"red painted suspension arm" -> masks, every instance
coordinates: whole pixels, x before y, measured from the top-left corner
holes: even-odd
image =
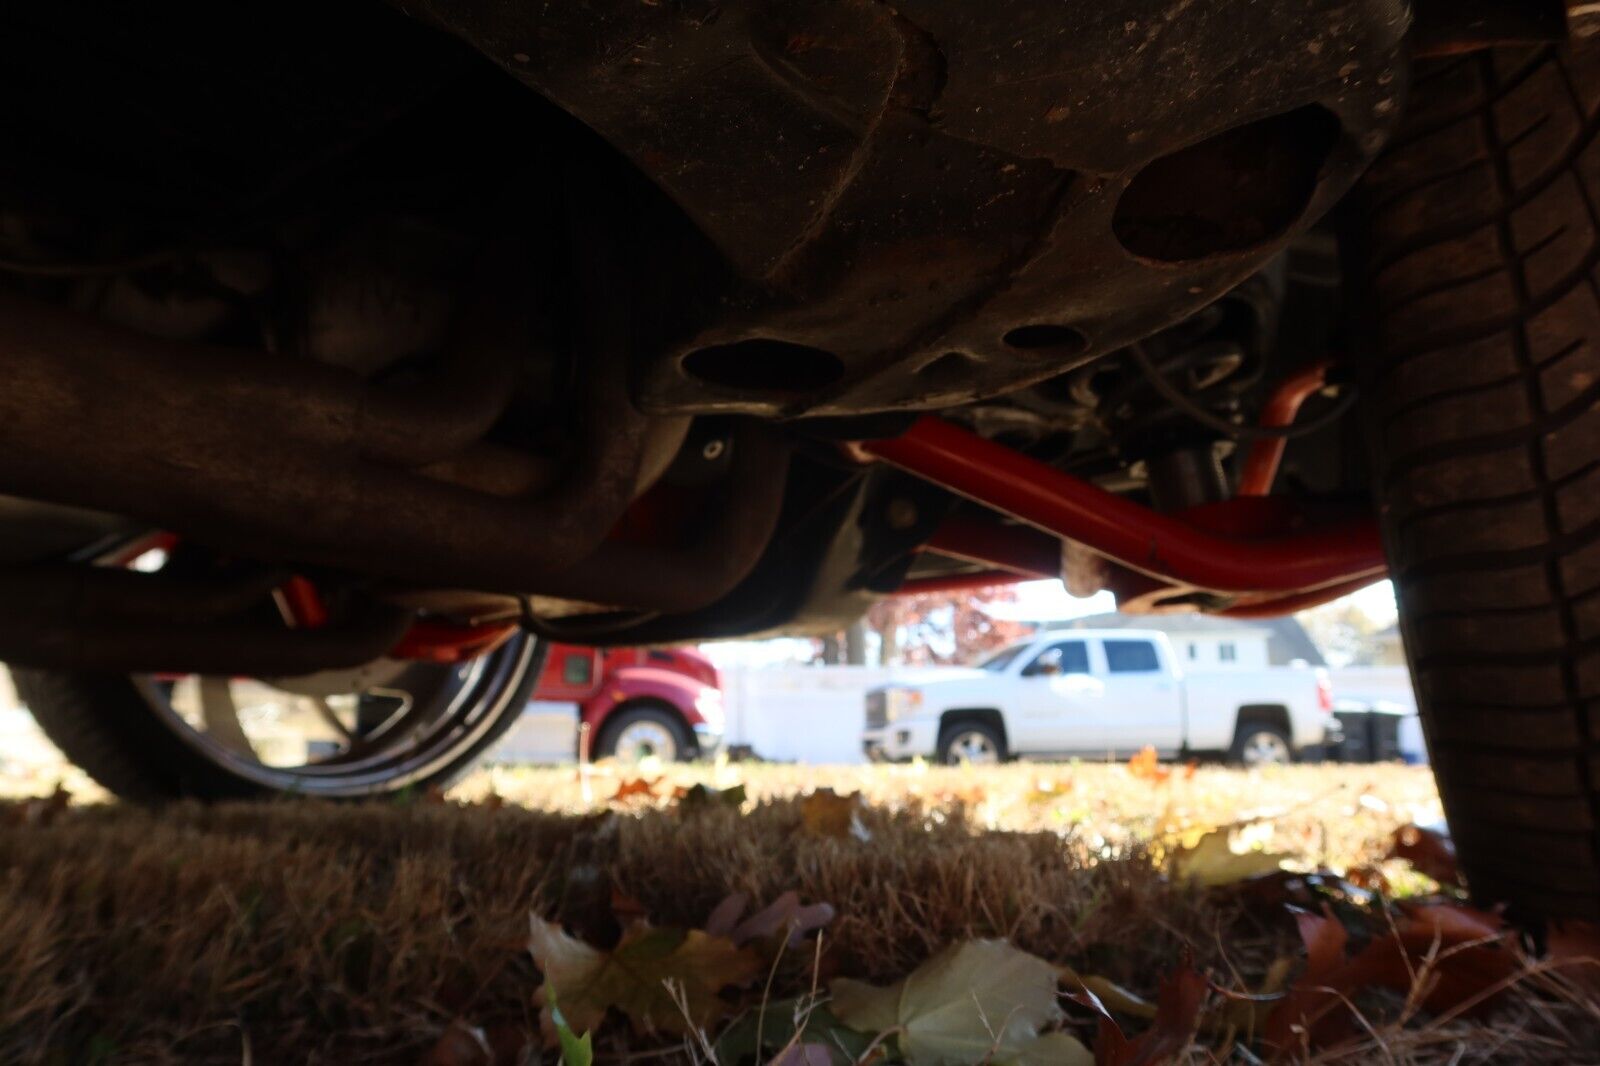
[[[1232,536],[1209,532],[1124,499],[1009,448],[933,416],[924,416],[900,437],[860,442],[858,450],[1057,536],[1077,542],[1117,563],[1172,583],[1214,592],[1240,594],[1300,593],[1380,573],[1386,566],[1376,525],[1372,520],[1344,520],[1324,527],[1257,537]]]
[[[1262,410],[1259,424],[1264,428],[1279,429],[1292,425],[1304,401],[1327,385],[1328,362],[1321,362],[1304,369],[1280,383]],[[1247,451],[1239,478],[1237,492],[1238,496],[1261,496],[1269,493],[1278,471],[1287,442],[1284,437],[1263,437],[1255,440]]]

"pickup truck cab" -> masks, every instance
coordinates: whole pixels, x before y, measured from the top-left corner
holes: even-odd
[[[1323,670],[1282,667],[1184,675],[1163,632],[1136,630],[1076,630],[1046,633],[1005,648],[974,668],[943,670],[938,678],[884,686],[867,692],[864,749],[875,760],[928,756],[945,763],[997,762],[1013,756],[1125,756],[1150,745],[1165,757],[1194,753],[1223,753],[1247,765],[1287,762],[1324,744],[1334,721],[1332,693]]]

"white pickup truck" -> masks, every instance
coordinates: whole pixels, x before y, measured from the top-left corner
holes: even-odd
[[[941,670],[937,676],[875,688],[866,694],[865,752],[873,759],[928,757],[947,763],[1000,761],[1013,756],[1125,756],[1151,745],[1164,757],[1190,753],[1221,753],[1248,765],[1291,761],[1301,753],[1320,748],[1337,725],[1328,678],[1321,669],[1278,667],[1186,675],[1180,670],[1166,635],[1156,631],[1124,630],[1053,631],[1007,647],[975,668]]]

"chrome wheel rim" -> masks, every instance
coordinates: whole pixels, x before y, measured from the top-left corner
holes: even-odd
[[[975,765],[984,765],[995,764],[1000,761],[998,747],[987,734],[974,730],[960,732],[952,739],[947,749],[947,762],[952,765],[964,763]]]
[[[652,755],[663,761],[676,761],[678,754],[677,739],[669,728],[661,723],[648,719],[627,723],[619,733],[615,747],[615,756],[623,762],[637,762]]]
[[[1260,731],[1249,736],[1242,747],[1241,752],[1242,762],[1247,766],[1277,765],[1288,764],[1291,760],[1291,753],[1287,742],[1275,732]]]
[[[529,673],[539,665],[535,640],[519,636],[486,656],[454,666],[381,662],[352,673],[354,691],[326,694],[327,681],[319,677],[264,680],[218,677],[155,678],[144,674],[133,679],[157,718],[193,749],[220,768],[253,783],[284,792],[333,798],[392,793],[442,772],[478,746],[509,715],[520,713],[517,698]]]

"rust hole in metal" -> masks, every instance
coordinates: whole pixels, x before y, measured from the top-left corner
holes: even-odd
[[[1013,328],[1002,337],[1003,343],[1014,349],[1033,352],[1048,352],[1052,354],[1076,354],[1088,349],[1088,339],[1084,334],[1070,326],[1046,323],[1036,323]]]
[[[1311,105],[1237,127],[1150,162],[1134,178],[1118,202],[1111,225],[1118,240],[1133,255],[1160,262],[1184,262],[1257,247],[1282,235],[1304,212],[1316,190],[1319,175],[1341,132],[1339,120],[1323,107]]]
[[[733,389],[774,393],[804,393],[824,387],[838,380],[843,374],[843,362],[831,352],[802,344],[769,338],[752,338],[698,349],[686,355],[681,364],[687,374],[706,383]]]

